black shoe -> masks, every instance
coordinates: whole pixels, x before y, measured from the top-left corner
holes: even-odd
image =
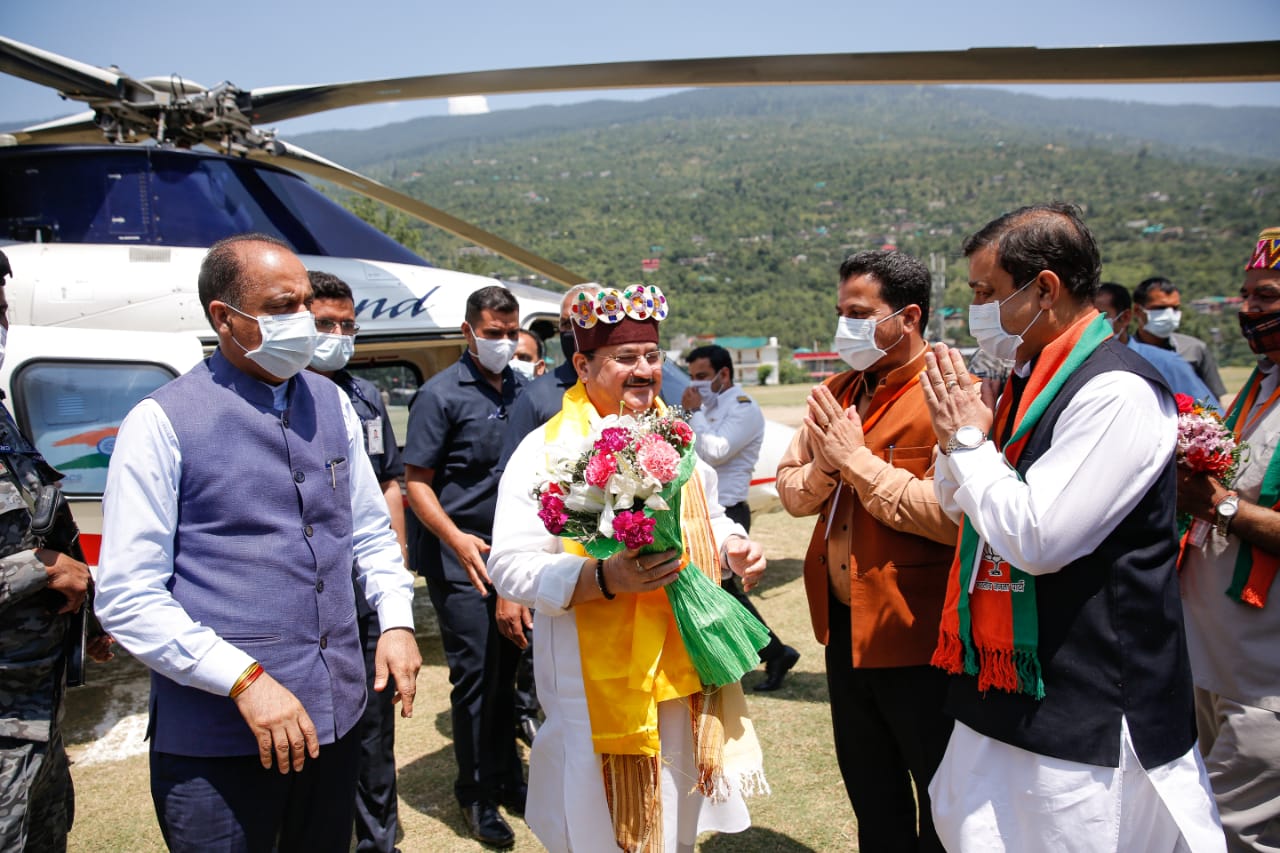
[[[768,692],[775,691],[780,688],[787,674],[796,664],[800,657],[800,653],[791,646],[783,646],[782,651],[766,663],[765,669],[766,677],[752,688],[757,692]]]
[[[486,845],[503,849],[512,847],[515,842],[515,833],[499,812],[496,804],[490,801],[482,801],[477,803],[462,806],[464,817],[472,837]]]
[[[517,722],[516,733],[516,738],[531,747],[535,737],[540,727],[540,721],[535,717],[526,717]]]
[[[523,783],[517,786],[507,786],[502,789],[499,800],[500,804],[511,814],[518,817],[524,817],[528,790],[527,784]]]

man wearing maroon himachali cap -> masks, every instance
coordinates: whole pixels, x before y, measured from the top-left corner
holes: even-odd
[[[691,850],[701,831],[741,832],[750,825],[743,794],[766,790],[761,756],[737,681],[705,697],[696,676],[680,668],[679,638],[666,628],[672,618],[667,596],[646,596],[674,581],[681,563],[678,550],[646,555],[630,549],[601,561],[586,556],[578,543],[551,535],[541,523],[530,487],[547,477],[547,447],[587,440],[606,416],[638,415],[659,407],[663,353],[658,347],[658,324],[666,315],[666,300],[656,287],[635,285],[621,292],[607,288],[583,295],[573,307],[578,383],[566,391],[561,412],[526,437],[511,457],[500,484],[489,570],[499,594],[535,610],[534,646],[538,693],[547,717],[532,747],[526,820],[541,843],[553,851],[606,849],[612,837],[620,850]],[[720,508],[714,470],[698,462],[705,503],[684,489],[683,531],[685,548],[705,547],[752,588],[765,568],[762,551]],[[594,721],[631,720],[632,707],[648,708],[656,727],[595,729]],[[690,790],[704,762],[715,765],[723,782],[710,797]],[[629,671],[649,674],[643,679],[618,678]],[[620,647],[619,637],[631,638],[629,649]],[[723,731],[723,744],[706,732]]]
[[[1195,695],[1198,739],[1231,851],[1280,851],[1280,603],[1274,580],[1280,560],[1280,454],[1274,453],[1280,432],[1280,227],[1262,231],[1242,280],[1239,320],[1242,334],[1259,357],[1257,367],[1237,397],[1226,423],[1249,445],[1230,489],[1209,475],[1179,469],[1178,508],[1202,520],[1192,528],[1179,575]]]

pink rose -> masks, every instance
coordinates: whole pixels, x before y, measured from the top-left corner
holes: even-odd
[[[672,425],[672,432],[676,438],[681,444],[682,447],[688,447],[694,436],[692,429],[687,423],[681,420],[675,420]]]
[[[600,437],[594,444],[595,449],[608,453],[615,453],[626,448],[630,440],[630,432],[626,428],[616,427],[603,429]]]
[[[596,454],[589,460],[584,473],[585,480],[589,485],[601,488],[605,487],[609,479],[617,470],[617,462],[612,452],[602,452]]]
[[[548,532],[557,535],[562,532],[568,520],[563,501],[556,495],[546,491],[540,498],[541,507],[538,514]]]
[[[672,482],[677,476],[681,455],[667,441],[657,434],[649,434],[643,439],[637,452],[637,461],[641,468],[664,484]]]
[[[629,549],[637,549],[653,543],[654,539],[653,534],[656,524],[656,520],[649,518],[641,511],[624,511],[617,513],[613,522],[614,534],[613,538],[621,542]]]

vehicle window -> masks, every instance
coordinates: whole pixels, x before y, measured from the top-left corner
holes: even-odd
[[[16,420],[48,462],[65,476],[61,486],[67,494],[101,496],[105,484],[107,470],[119,425],[127,413],[144,397],[176,376],[172,371],[160,365],[134,362],[85,362],[49,360],[29,362],[13,375],[11,382]]]

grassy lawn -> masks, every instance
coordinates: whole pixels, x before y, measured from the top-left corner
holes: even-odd
[[[812,519],[793,519],[781,513],[757,518],[753,532],[764,544],[771,563],[766,582],[752,595],[765,618],[782,639],[802,651],[800,662],[777,694],[754,694],[748,688],[764,674],[749,674],[744,681],[751,711],[764,749],[772,795],[750,801],[754,827],[740,835],[704,837],[697,848],[707,853],[856,850],[856,828],[830,748],[830,729],[822,653],[810,630],[800,572],[802,556],[812,528]],[[150,800],[146,754],[113,759],[104,748],[117,741],[128,753],[142,748],[140,727],[109,734],[103,720],[144,712],[147,692],[146,672],[133,660],[118,660],[91,672],[92,684],[69,694],[66,728],[76,788],[77,814],[69,845],[70,851],[164,851]],[[424,589],[419,589],[416,606],[419,640],[424,660],[414,718],[398,720],[397,743],[401,823],[405,836],[398,846],[407,853],[449,853],[482,849],[467,834],[451,791],[455,767],[449,735],[448,682],[438,635]],[[542,849],[521,821],[511,820],[517,834],[517,852]]]

